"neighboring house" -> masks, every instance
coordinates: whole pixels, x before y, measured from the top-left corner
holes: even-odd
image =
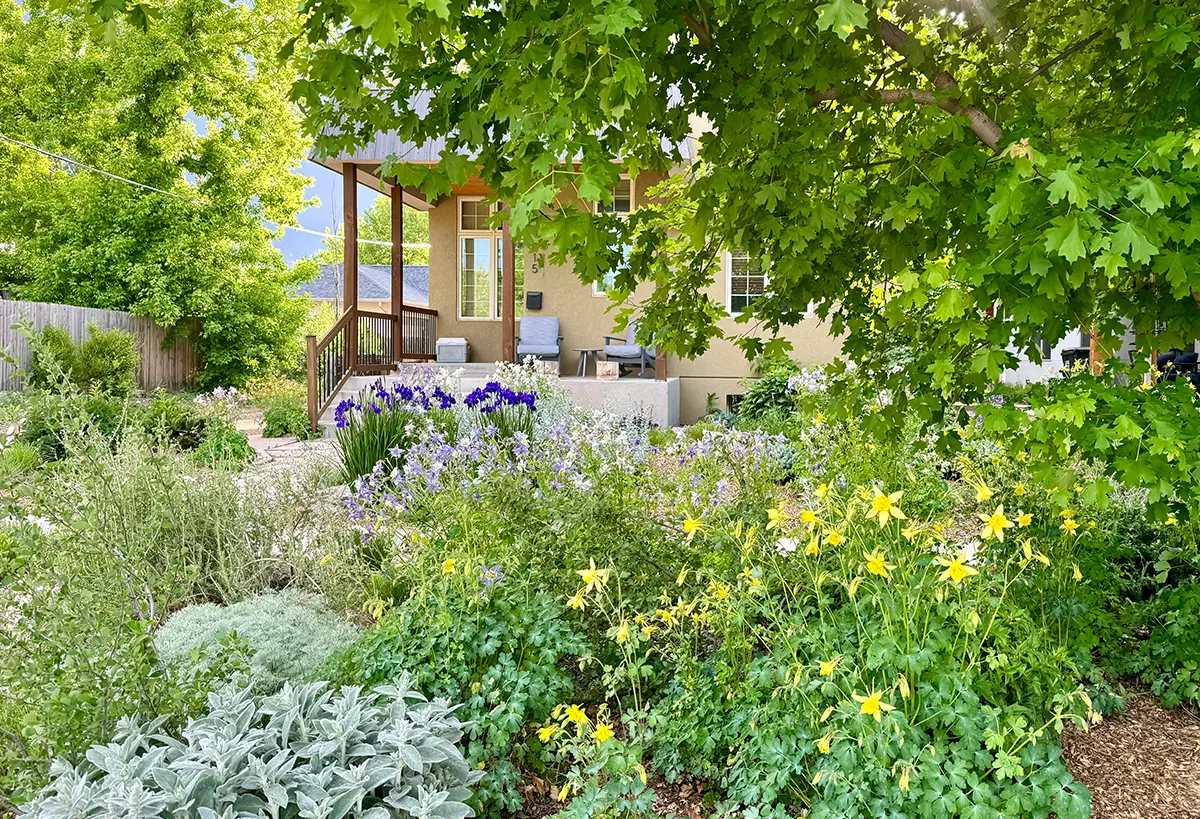
[[[403,210],[397,203],[429,212],[429,265],[427,275],[427,302],[432,319],[405,309],[406,328],[423,321],[421,332],[441,338],[467,338],[472,362],[492,362],[512,357],[522,315],[556,316],[563,336],[561,370],[566,378],[576,374],[579,355],[574,348],[601,348],[607,335],[625,336],[615,329],[615,310],[602,285],[582,284],[569,265],[543,264],[512,249],[511,263],[517,274],[506,288],[506,232],[489,228],[490,207],[482,200],[491,192],[480,178],[473,177],[447,195],[430,200],[413,188],[400,189],[378,175],[379,167],[390,156],[421,164],[436,162],[443,147],[439,140],[418,146],[400,141],[395,134],[380,134],[369,144],[351,154],[314,159],[343,176],[347,213],[357,212],[357,184],[367,185],[392,199],[392,235],[402,235]],[[677,417],[684,424],[703,416],[711,395],[715,408],[726,409],[744,390],[743,381],[753,374],[749,363],[731,340],[715,340],[709,350],[695,359],[662,359],[656,375],[659,380],[677,380]],[[751,325],[735,323],[734,316],[764,292],[767,278],[749,264],[745,254],[727,253],[708,295],[730,311],[721,328],[732,338],[753,331]],[[804,365],[828,363],[840,352],[840,342],[831,335],[828,325],[812,316],[779,334],[792,342],[792,355]],[[613,192],[615,201],[609,208],[618,213],[633,211],[646,201],[647,191],[663,177],[643,171],[634,181],[625,177]],[[434,340],[413,336],[405,329],[405,360],[430,358]],[[369,280],[376,268],[362,270],[357,281],[344,283],[346,292],[357,288],[363,311],[375,292]],[[347,264],[356,267],[356,224],[350,223],[346,231]],[[339,369],[327,378],[327,366],[340,366],[336,357],[318,367],[317,381],[333,383],[343,376]],[[332,398],[326,386],[310,403],[320,413]],[[694,142],[679,146],[686,163],[677,170],[683,173],[695,152]],[[408,289],[409,267],[405,267],[405,304],[414,303]],[[540,293],[540,308],[532,309],[525,299]],[[388,268],[382,266],[380,278],[386,281]]]
[[[359,309],[386,313],[391,312],[391,266],[358,264]],[[298,295],[308,294],[313,300],[331,303],[339,315],[343,309],[344,277],[344,263],[319,265],[320,273],[318,277],[301,285],[297,290]],[[428,306],[429,267],[425,265],[403,265],[405,303]]]

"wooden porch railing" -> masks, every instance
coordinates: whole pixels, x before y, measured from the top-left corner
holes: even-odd
[[[325,336],[320,339],[312,335],[307,336],[307,409],[312,429],[317,429],[318,421],[351,375],[381,374],[390,371],[399,360],[433,360],[436,356],[436,310],[412,305],[403,305],[399,319],[394,314],[351,309],[344,313]],[[397,335],[397,322],[401,330]]]

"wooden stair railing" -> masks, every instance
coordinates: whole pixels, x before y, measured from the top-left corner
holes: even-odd
[[[351,375],[387,373],[391,371],[399,358],[417,360],[432,360],[436,358],[436,310],[406,304],[402,305],[400,317],[387,313],[349,309],[337,320],[329,332],[319,340],[313,334],[306,337],[307,389],[307,408],[311,426],[314,431],[318,428],[318,421]],[[397,324],[402,334],[403,347],[397,344]]]

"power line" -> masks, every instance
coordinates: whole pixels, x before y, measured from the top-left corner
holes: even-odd
[[[126,184],[164,195],[189,204],[206,206],[206,203],[196,199],[187,198],[165,190],[117,175],[21,141],[0,133],[1,140],[35,152],[62,163],[83,169]],[[295,225],[284,225],[263,219],[264,224],[280,228],[328,238],[345,240],[340,236]],[[388,241],[359,238],[356,243],[363,244],[391,247],[393,243]],[[423,249],[430,249],[430,243],[402,243],[402,248]]]

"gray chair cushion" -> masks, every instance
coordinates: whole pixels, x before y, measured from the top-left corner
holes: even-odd
[[[559,331],[559,318],[552,316],[529,316],[521,318],[520,331],[521,346],[532,345],[553,346],[557,351]]]
[[[528,344],[522,343],[517,346],[517,352],[518,356],[530,355],[539,356],[553,356],[559,354],[559,348],[557,344],[550,345],[540,344]]]
[[[627,344],[623,345],[606,345],[603,349],[606,357],[627,358],[640,358],[643,353],[643,349],[640,345],[632,344]]]

